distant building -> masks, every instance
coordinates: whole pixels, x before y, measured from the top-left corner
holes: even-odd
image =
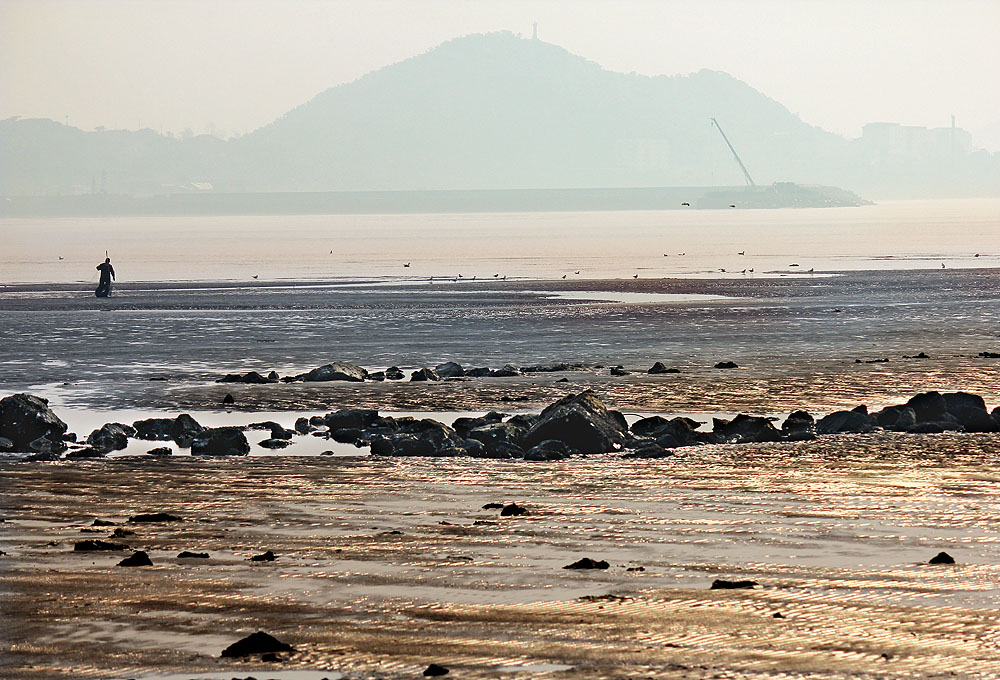
[[[947,161],[966,156],[971,151],[972,137],[970,133],[962,129],[954,127],[929,128],[917,126],[906,126],[896,123],[876,122],[865,125],[859,143],[870,161],[877,162],[892,159],[900,160]]]

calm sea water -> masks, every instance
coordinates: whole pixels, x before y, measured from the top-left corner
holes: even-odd
[[[696,276],[744,276],[786,272],[886,269],[1000,267],[1000,199],[888,201],[874,206],[836,209],[473,214],[68,218],[0,219],[0,284],[96,282],[96,267],[108,250],[121,281],[249,280],[256,275],[261,280],[394,279],[522,277],[543,279]]]

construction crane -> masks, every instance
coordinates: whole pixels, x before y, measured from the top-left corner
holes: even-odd
[[[756,187],[756,185],[736,151],[723,130],[714,117],[710,119],[710,120],[719,131],[742,171],[749,187]]]

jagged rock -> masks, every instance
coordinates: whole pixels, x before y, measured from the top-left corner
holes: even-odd
[[[462,444],[462,448],[464,451],[464,455],[472,457],[481,458],[487,457],[488,453],[485,447],[481,441],[473,439],[465,439]]]
[[[769,418],[758,416],[751,416],[744,414],[740,414],[730,421],[719,419],[714,419],[715,424],[713,428],[713,432],[723,438],[724,441],[732,443],[770,442],[780,441],[781,433],[774,427]]]
[[[100,428],[92,432],[87,439],[87,443],[95,449],[104,453],[116,450],[126,449],[128,442],[128,434],[122,425],[115,423],[107,423]]]
[[[502,508],[500,515],[505,517],[510,516],[520,516],[530,514],[528,510],[522,506],[520,506],[515,503],[510,503]]]
[[[752,589],[760,583],[748,580],[732,581],[717,579],[713,581],[710,589]]]
[[[187,414],[180,414],[175,419],[165,418],[152,418],[134,422],[135,435],[138,439],[159,441],[173,440],[182,448],[186,448],[191,445],[193,438],[206,430],[194,418]]]
[[[117,566],[126,567],[130,567],[153,566],[153,563],[145,551],[137,551],[130,556],[120,561]]]
[[[235,404],[235,399],[231,393],[227,393],[222,400],[222,404],[224,405]]]
[[[266,377],[255,371],[251,371],[245,374],[229,374],[215,381],[218,383],[235,383],[258,384],[266,384],[279,381],[277,377],[273,379]],[[274,373],[275,376],[278,374]]]
[[[411,373],[410,380],[414,382],[421,381],[436,381],[440,380],[440,376],[432,369],[427,368],[423,368]]]
[[[363,382],[367,374],[366,370],[354,364],[343,362],[335,362],[323,365],[297,377],[302,380],[308,382],[333,381],[340,381]]]
[[[956,392],[943,394],[947,410],[967,432],[993,432],[998,430],[997,425],[987,410],[985,402],[980,396],[963,392]]]
[[[872,432],[875,428],[875,420],[872,416],[852,411],[838,411],[821,418],[816,424],[815,429],[818,434],[857,433],[863,433]]]
[[[462,366],[455,362],[450,361],[437,365],[433,370],[437,373],[440,378],[448,378],[461,377],[465,375],[465,372]]]
[[[940,552],[928,561],[928,564],[955,564],[954,558],[945,552]]]
[[[680,373],[680,370],[676,368],[669,368],[661,362],[657,361],[647,372],[649,374],[661,374]]]
[[[714,368],[719,369],[734,369],[739,368],[737,364],[731,361],[720,361],[714,365]]]
[[[620,413],[608,410],[590,389],[576,395],[569,395],[551,404],[542,411],[537,421],[526,434],[521,445],[530,448],[546,440],[560,440],[571,448],[586,454],[609,452],[619,450],[626,441],[627,423]]]
[[[207,429],[198,434],[192,441],[191,450],[192,455],[209,455],[226,456],[247,455],[250,450],[249,443],[241,429],[237,427],[221,427]]]
[[[80,552],[87,551],[116,551],[129,549],[127,545],[99,540],[85,540],[74,543],[74,551]]]
[[[935,391],[915,395],[905,404],[914,410],[918,423],[921,422],[941,421],[948,410],[944,396]]]
[[[177,559],[209,559],[209,553],[199,553],[187,551],[183,551],[178,554]]]
[[[236,658],[260,654],[296,651],[291,646],[278,640],[269,634],[258,631],[229,646],[221,652],[221,657]]]
[[[405,378],[404,372],[398,367],[394,366],[387,368],[384,375],[387,380],[401,380]]]
[[[135,515],[128,518],[128,523],[152,523],[175,522],[185,521],[181,517],[165,512],[157,512],[155,513],[148,513]]]
[[[608,562],[603,560],[596,561],[588,557],[584,557],[574,563],[564,566],[563,569],[608,569],[610,566]]]
[[[66,449],[62,439],[68,427],[49,407],[47,399],[24,393],[17,393],[0,400],[0,436],[12,442],[12,450],[24,452],[47,453],[60,453]],[[45,444],[38,440],[45,440],[51,444]]]

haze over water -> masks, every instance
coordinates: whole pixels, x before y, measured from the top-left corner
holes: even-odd
[[[540,278],[652,278],[682,276],[743,276],[742,269],[753,269],[756,277],[773,271],[790,272],[925,268],[1000,267],[1000,199],[894,201],[854,208],[779,210],[689,210],[616,212],[218,217],[11,218],[0,221],[7,246],[0,253],[0,283],[96,283],[96,267],[108,249],[121,282],[153,281],[272,280],[406,279],[515,277]]]

